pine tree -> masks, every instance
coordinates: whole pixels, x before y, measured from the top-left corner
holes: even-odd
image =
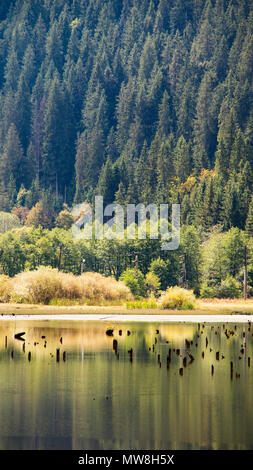
[[[234,110],[229,104],[226,99],[222,104],[220,113],[219,118],[219,131],[217,136],[218,144],[216,155],[216,167],[217,173],[221,174],[221,176],[225,178],[228,176],[229,170],[230,157],[235,136],[237,134],[238,126]]]
[[[214,136],[212,130],[212,117],[210,114],[210,110],[212,103],[213,77],[208,71],[204,76],[200,86],[199,91],[196,109],[197,116],[194,125],[194,165],[197,170],[201,168],[209,168],[213,165],[212,156],[215,149],[214,144]]]
[[[42,177],[44,186],[53,188],[57,197],[59,193],[63,191],[64,185],[69,177],[68,170],[68,166],[66,166],[66,147],[64,127],[64,122],[67,117],[65,113],[62,90],[59,80],[56,75],[53,81],[50,88],[46,106],[44,118],[43,141]]]
[[[36,58],[35,56],[36,64],[37,66],[42,65],[41,64],[45,57],[45,53],[46,33],[46,27],[41,13],[40,13],[37,21],[33,31],[33,41],[34,49],[36,52]]]
[[[148,34],[147,38],[145,42],[142,54],[140,59],[139,78],[140,82],[143,82],[143,80],[148,80],[151,76],[152,71],[155,65],[157,59],[156,48],[151,36]]]
[[[52,61],[57,70],[60,72],[62,68],[63,64],[63,45],[59,27],[56,21],[54,21],[47,36],[46,45],[47,60],[48,64],[51,60]]]
[[[171,107],[172,107],[170,98],[169,97],[167,90],[165,90],[163,96],[162,101],[159,107],[159,112],[158,117],[159,115],[158,126],[158,132],[161,137],[166,137],[171,133],[173,129],[172,124],[173,120],[171,119],[173,118],[172,111]]]
[[[117,186],[117,182],[115,182],[113,166],[109,157],[106,162],[103,166],[101,170],[97,187],[96,191],[96,195],[103,196],[104,204],[105,206],[113,203],[116,190],[118,189]]]
[[[23,151],[14,123],[9,128],[6,138],[1,157],[0,164],[0,191],[2,195],[5,195],[8,202],[4,203],[8,205],[11,201],[13,204],[13,198],[10,199],[10,189],[15,186],[15,189],[20,186],[22,182],[22,177],[21,164],[24,158]]]
[[[121,181],[119,185],[118,189],[115,195],[115,203],[120,205],[124,207],[126,203],[127,199],[127,190],[124,185],[122,181]],[[131,204],[134,202],[130,202]]]
[[[246,233],[249,237],[253,237],[253,197],[252,195],[248,210],[248,213],[246,223],[246,228],[245,226]]]
[[[4,77],[5,79],[5,87],[8,92],[11,89],[14,93],[17,89],[20,70],[20,65],[17,56],[17,51],[14,49],[12,49],[9,54],[8,57],[5,69]]]
[[[157,161],[157,176],[156,199],[158,204],[163,203],[168,203],[169,196],[171,184],[175,176],[173,157],[174,157],[174,142],[173,135],[171,134],[165,141],[161,141]]]
[[[30,135],[30,128],[31,106],[31,96],[28,82],[26,79],[25,74],[22,73],[19,80],[18,89],[15,98],[16,114],[16,118],[15,122],[20,138],[22,144],[25,152],[27,148]]]
[[[188,143],[186,141],[183,136],[181,136],[178,141],[174,151],[174,166],[176,175],[179,179],[180,182],[184,182],[190,174],[191,168],[191,164],[190,147]]]

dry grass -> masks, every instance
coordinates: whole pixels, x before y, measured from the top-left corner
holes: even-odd
[[[6,287],[8,284],[8,290],[3,288],[5,292],[5,301],[20,303],[24,303],[43,304],[47,305],[52,301],[56,302],[59,299],[64,299],[74,303],[89,303],[90,305],[94,302],[97,305],[109,301],[113,302],[117,301],[121,302],[131,300],[132,296],[129,288],[124,283],[97,273],[85,273],[81,276],[76,276],[72,274],[60,272],[58,270],[48,267],[41,267],[37,270],[24,272],[17,275],[11,280],[6,281]],[[5,281],[1,284],[5,285]]]
[[[68,314],[70,319],[72,314],[82,314],[87,315],[91,314],[112,315],[126,315],[130,317],[136,315],[165,315],[189,315],[189,319],[193,313],[192,310],[180,310],[176,309],[164,310],[160,307],[153,309],[139,309],[127,308],[126,303],[118,301],[114,302],[106,301],[99,305],[94,301],[92,306],[88,301],[83,303],[72,301],[65,299],[58,299],[56,305],[50,302],[49,305],[35,304],[0,303],[0,320],[6,315],[10,315],[15,314],[16,316],[29,315],[43,315],[48,314],[55,318],[60,314]],[[194,311],[194,315],[216,315],[217,319],[221,315],[227,315],[230,317],[236,314],[245,314],[249,315],[253,315],[253,299],[249,299],[245,302],[242,300],[232,302],[225,300],[220,300],[210,303],[208,298],[207,302],[201,299],[198,303],[197,307]]]

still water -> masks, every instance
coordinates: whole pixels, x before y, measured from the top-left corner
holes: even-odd
[[[0,322],[0,449],[156,449],[253,449],[253,327],[249,324],[233,325],[142,323],[115,323],[84,321],[4,321]],[[14,334],[24,332],[25,342],[15,339]],[[106,334],[108,329],[113,329],[113,337]]]

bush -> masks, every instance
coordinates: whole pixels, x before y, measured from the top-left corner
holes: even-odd
[[[209,284],[205,281],[206,282],[202,283],[200,290],[200,297],[203,298],[215,298],[215,289],[212,287],[207,285]]]
[[[159,300],[159,304],[162,309],[177,309],[181,310],[194,309],[196,306],[196,299],[193,293],[193,291],[184,289],[179,287],[169,287]]]
[[[129,287],[133,295],[137,298],[144,297],[146,294],[145,279],[143,274],[139,270],[137,276],[136,274],[136,270],[134,269],[129,268],[123,272],[120,278],[120,280],[124,282],[127,287]]]
[[[98,273],[92,272],[88,273],[85,273],[78,278],[80,283],[81,289],[81,294],[83,298],[91,300],[97,300],[101,299],[102,301],[131,300],[132,298],[130,288],[125,285],[122,281],[118,281],[112,277],[106,277]]]
[[[17,302],[37,303],[48,304],[52,298],[61,298],[61,281],[60,276],[57,270],[52,268],[42,267],[35,271],[29,271],[21,273],[15,276],[11,282],[12,287],[11,298],[12,301]]]
[[[216,296],[218,298],[239,298],[241,295],[241,291],[239,282],[235,280],[232,276],[228,276],[225,280],[222,281],[220,285],[215,288]]]
[[[107,301],[124,301],[131,300],[132,296],[129,288],[124,283],[97,273],[85,273],[81,276],[76,276],[72,274],[60,272],[56,269],[49,267],[41,267],[37,270],[24,272],[17,275],[10,281],[11,288],[10,297],[12,301],[20,302],[49,304],[50,302],[57,303],[57,299],[66,299],[75,303],[88,303],[92,306],[92,303],[98,304]]]
[[[240,283],[233,278],[232,276],[228,276],[225,280],[221,281],[221,283],[212,287],[207,285],[209,284],[206,282],[203,283],[200,290],[200,297],[203,298],[239,298],[241,295]]]

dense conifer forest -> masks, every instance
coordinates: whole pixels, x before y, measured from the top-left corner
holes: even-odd
[[[201,229],[205,234],[213,230],[216,235],[233,229],[244,230],[250,236],[253,231],[253,0],[36,0],[5,0],[0,2],[0,211],[12,214],[24,224],[50,229],[56,226],[67,230],[71,221],[68,211],[73,205],[84,201],[92,203],[96,194],[103,195],[105,203],[181,203],[181,223],[189,227],[189,233]],[[220,282],[227,274],[236,275],[240,271],[231,269],[218,276]],[[195,275],[193,286],[201,284]],[[14,273],[25,268],[25,262],[17,269]],[[144,270],[152,260],[151,255]]]
[[[250,203],[253,180],[253,92],[252,88],[253,70],[253,9],[251,0],[56,0],[5,0],[0,6],[0,84],[1,90],[0,113],[1,120],[0,137],[1,210],[11,210],[15,206],[24,206],[30,209],[41,199],[43,192],[52,192],[56,204],[91,201],[95,193],[103,195],[106,202],[181,202],[184,222],[208,227],[221,222],[226,229],[234,225],[244,229]]]

